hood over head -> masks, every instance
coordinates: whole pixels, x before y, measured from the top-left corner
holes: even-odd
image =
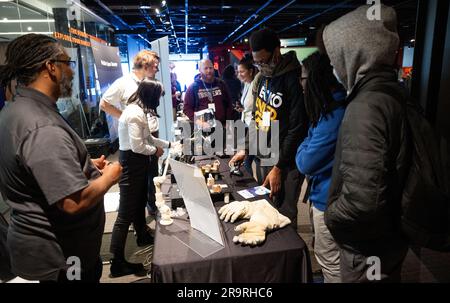
[[[355,85],[370,71],[394,66],[399,45],[399,36],[397,30],[397,18],[395,10],[392,8],[381,4],[381,20],[371,20],[375,17],[370,14],[377,7],[366,5],[362,6],[333,22],[324,29],[323,35],[323,39],[326,50],[337,75],[347,90],[351,92]]]

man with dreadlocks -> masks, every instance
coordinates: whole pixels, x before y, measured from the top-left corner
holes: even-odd
[[[13,101],[0,112],[0,141],[2,145],[0,152],[0,189],[11,209],[11,224],[8,231],[7,244],[11,257],[11,265],[13,273],[25,279],[33,280],[62,282],[76,280],[88,282],[98,282],[101,276],[102,264],[99,255],[105,219],[103,201],[103,197],[110,187],[117,182],[122,170],[119,163],[107,163],[103,156],[99,159],[92,160],[80,138],[59,113],[56,106],[57,98],[71,96],[73,72],[70,66],[72,62],[64,49],[54,38],[43,35],[29,34],[17,38],[9,44],[6,54],[6,65],[0,68],[0,86],[9,87],[12,80],[16,80],[18,84]]]
[[[316,258],[322,269],[325,283],[340,283],[339,248],[326,226],[324,220],[324,213],[327,204],[328,192],[332,174],[334,158],[339,130],[346,109],[346,91],[338,81],[333,74],[333,69],[327,56],[317,52],[307,57],[303,62],[301,82],[304,90],[306,112],[310,122],[310,126],[307,137],[297,150],[296,163],[300,172],[308,177],[309,195],[308,199],[311,203],[312,221],[314,228],[314,251]]]

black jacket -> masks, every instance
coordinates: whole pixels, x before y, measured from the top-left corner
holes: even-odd
[[[308,124],[303,97],[303,92],[299,81],[301,70],[301,66],[296,56],[295,52],[291,51],[284,55],[279,63],[276,67],[271,78],[265,77],[259,73],[254,80],[253,89],[254,102],[253,111],[255,122],[259,132],[267,132],[267,142],[270,142],[270,128],[262,128],[263,112],[271,112],[271,121],[279,121],[279,158],[276,166],[282,169],[290,167],[295,167],[295,157],[298,146],[301,144],[306,136]],[[268,85],[270,93],[266,93],[266,85]],[[258,157],[263,158],[263,156]]]
[[[388,69],[367,74],[364,78],[359,81],[348,98],[349,105],[342,123],[337,148],[325,219],[326,224],[337,243],[347,249],[362,253],[373,253],[382,252],[388,247],[401,242],[400,229],[401,193],[410,158],[407,123],[405,119],[405,108],[401,100],[397,100],[380,90],[379,86],[388,85],[400,90],[395,73]]]

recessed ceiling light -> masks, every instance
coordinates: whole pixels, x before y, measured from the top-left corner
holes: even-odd
[[[27,30],[30,31],[32,30],[32,27],[27,27]]]

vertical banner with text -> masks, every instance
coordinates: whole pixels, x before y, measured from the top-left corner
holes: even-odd
[[[90,40],[97,73],[97,78],[99,82],[101,92],[102,96],[104,93],[114,81],[122,76],[121,62],[118,47],[111,47],[100,43],[91,38]],[[118,137],[118,120],[107,114],[106,114],[110,137],[111,142],[115,141]]]

